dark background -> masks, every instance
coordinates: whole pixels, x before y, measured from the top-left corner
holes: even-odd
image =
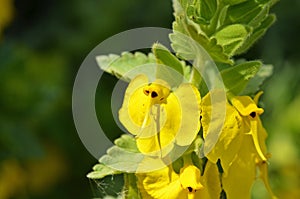
[[[109,182],[98,182],[90,181],[85,177],[97,160],[89,154],[79,139],[73,122],[71,106],[72,102],[71,96],[74,79],[81,63],[90,51],[102,41],[115,34],[133,28],[150,26],[170,28],[173,20],[171,0],[166,1],[156,0],[151,1],[143,0],[114,0],[110,1],[92,0],[55,1],[47,0],[42,1],[34,0],[0,0],[0,149],[0,199],[17,199],[88,198],[97,197],[99,192],[103,192],[103,188],[111,186]],[[300,94],[299,90],[300,60],[300,40],[298,34],[300,30],[300,1],[284,0],[275,5],[271,12],[276,13],[278,20],[267,33],[244,57],[248,59],[261,59],[264,63],[274,65],[274,75],[268,79],[264,87],[265,93],[262,100],[265,111],[262,119],[269,134],[268,147],[272,155],[270,162],[270,174],[271,184],[275,192],[280,198],[289,199],[300,198],[300,162],[299,158],[300,148]],[[266,198],[265,192],[259,181],[255,186],[253,198]],[[107,117],[103,122],[114,131],[119,131]],[[11,8],[14,13],[6,23],[2,19]],[[106,86],[102,92],[101,97],[109,96],[111,86]],[[97,109],[110,106],[104,103],[97,105]],[[104,76],[105,81],[114,80],[109,76]]]

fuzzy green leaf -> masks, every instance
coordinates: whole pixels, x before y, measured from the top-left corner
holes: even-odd
[[[237,23],[244,24],[249,24],[252,20],[258,16],[260,12],[264,9],[264,5],[260,5],[257,1],[253,0],[249,0],[242,3],[231,6],[228,8],[226,20],[225,24],[233,24]]]
[[[101,179],[107,176],[112,175],[118,174],[122,173],[118,171],[106,166],[102,164],[97,164],[93,167],[93,171],[87,174],[87,177],[91,179]]]
[[[227,14],[227,11],[229,7],[228,5],[226,6],[224,6],[221,10],[219,14],[217,22],[217,27],[215,28],[219,28],[224,25]]]
[[[123,199],[123,197],[122,196],[118,196],[114,197],[115,196],[106,195],[106,197],[105,195],[103,199]]]
[[[147,75],[151,74],[151,69],[149,69],[153,67],[146,67],[155,64],[155,57],[151,54],[146,55],[142,53],[138,52],[137,52],[133,54],[128,52],[123,52],[121,56],[113,54],[107,55],[109,56],[103,55],[97,56],[96,59],[97,63],[101,69],[108,73],[109,73],[119,78],[123,77],[125,81],[129,81],[137,75],[142,73]],[[144,66],[145,67],[140,67],[140,66]]]
[[[152,51],[156,58],[159,65],[157,67],[156,77],[159,79],[163,79],[169,83],[171,87],[175,87],[181,84],[183,80],[184,74],[183,68],[186,67],[185,62],[181,61],[168,50],[167,48],[160,44],[157,43],[153,45],[152,50]]]
[[[249,81],[245,88],[242,92],[241,94],[244,95],[248,95],[255,94],[258,90],[259,92],[260,87],[265,80],[267,78],[271,76],[273,72],[273,66],[271,65],[263,65],[253,78]]]
[[[135,140],[132,136],[125,134],[122,135],[122,136],[114,141],[115,145],[127,151],[132,152],[139,153],[139,151],[136,144]]]
[[[200,5],[199,3],[200,8],[200,12],[199,12],[201,16],[201,18],[205,19],[206,22],[207,20],[208,24],[213,17],[214,16],[217,9],[217,0],[200,0]]]
[[[226,69],[220,72],[223,79],[223,81],[227,90],[227,92],[237,95],[243,90],[251,78],[253,78],[255,75],[259,70],[262,64],[261,62],[257,61],[248,61],[250,62],[245,62]]]
[[[224,3],[231,5],[233,5],[241,3],[246,1],[248,0],[224,0]]]
[[[244,43],[236,52],[236,54],[240,54],[247,51],[256,41],[264,35],[269,27],[274,23],[276,19],[275,15],[269,15],[260,25],[259,27],[255,29],[251,35],[247,39]]]
[[[185,14],[189,6],[192,5],[194,0],[173,0],[173,6],[175,18],[177,16],[181,16]]]
[[[244,42],[247,38],[251,32],[251,29],[246,26],[239,24],[235,24],[227,26],[226,27],[216,33],[214,36],[216,38],[219,45],[223,46],[224,50],[225,53],[230,55],[232,56],[238,48],[242,46]]]
[[[99,161],[101,163],[105,165],[110,168],[112,168],[116,170],[121,170],[128,173],[133,172],[135,172],[139,164],[144,157],[138,150],[136,144],[135,140],[132,136],[128,135],[123,135],[115,141],[116,146],[114,146],[107,150],[107,154],[101,157]]]
[[[99,161],[101,163],[107,166],[116,170],[121,170],[127,173],[132,173],[136,171],[140,162],[143,160],[144,156],[140,153],[134,153],[126,150],[117,146],[114,146],[107,150],[107,155],[102,156]]]
[[[223,52],[223,48],[217,42],[215,38],[208,38],[204,32],[200,29],[199,25],[192,21],[184,17],[183,18],[177,17],[175,22],[173,24],[173,28],[174,32],[170,36],[172,43],[172,47],[175,51],[178,56],[186,60],[193,60],[195,57],[195,51],[199,46],[199,44],[207,51],[214,61],[219,62],[228,63],[232,64],[232,60]]]

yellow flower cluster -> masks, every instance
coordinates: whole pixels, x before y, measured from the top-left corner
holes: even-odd
[[[257,176],[257,167],[260,172],[260,176],[272,198],[276,198],[270,188],[267,172],[267,159],[269,155],[265,146],[266,132],[259,117],[265,110],[256,106],[261,92],[253,100],[248,96],[232,96],[226,104],[226,115],[224,124],[218,140],[209,152],[205,154],[207,161],[202,172],[193,162],[190,152],[183,154],[184,163],[178,174],[174,170],[172,164],[158,170],[145,173],[136,174],[138,181],[138,187],[143,198],[150,199],[190,199],[194,198],[207,199],[219,199],[221,192],[225,192],[228,199],[251,198],[251,187]],[[205,142],[208,135],[209,125],[217,125],[218,119],[212,120],[212,110],[214,106],[211,102],[211,92],[201,99],[198,90],[191,84],[183,84],[173,91],[165,81],[159,80],[149,84],[148,79],[145,75],[140,75],[131,81],[126,91],[124,101],[119,113],[120,120],[130,133],[135,135],[138,148],[142,153],[153,158],[166,158],[175,145],[184,146],[193,144],[202,124],[204,147],[210,142]]]

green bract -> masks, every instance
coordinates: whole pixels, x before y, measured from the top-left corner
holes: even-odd
[[[197,0],[193,1],[187,0],[174,0],[175,18],[176,19],[173,25],[174,33],[170,37],[172,41],[174,50],[178,53],[179,56],[185,59],[190,59],[187,52],[183,52],[180,48],[180,35],[175,32],[184,33],[202,45],[216,62],[233,63],[231,57],[243,53],[248,50],[251,45],[260,38],[275,21],[275,16],[269,13],[269,8],[276,2],[273,0],[266,0],[262,1],[252,0],[245,1],[213,0]]]

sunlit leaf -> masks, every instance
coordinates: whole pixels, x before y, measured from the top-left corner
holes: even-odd
[[[141,153],[139,153],[137,148],[136,146],[135,139],[129,135],[123,135],[115,141],[116,146],[114,146],[107,150],[107,154],[101,157],[99,161],[101,163],[110,168],[117,170],[121,170],[128,173],[133,172],[135,172],[138,167],[140,162],[141,162],[144,157]]]
[[[212,38],[212,39],[208,38],[205,33],[201,30],[199,26],[189,19],[177,17],[175,22],[173,24],[174,33],[170,34],[170,38],[172,42],[172,47],[175,51],[178,56],[186,60],[191,60],[195,59],[195,48],[197,48],[197,43],[201,45],[210,55],[214,61],[219,62],[232,63],[228,56],[223,52],[223,48],[217,43],[216,39]]]
[[[170,86],[173,87],[180,85],[182,83],[184,75],[183,68],[187,66],[185,66],[185,62],[181,61],[167,49],[167,48],[160,44],[157,43],[153,45],[152,49],[153,53],[155,56],[159,65],[157,66],[156,77],[158,79],[162,79],[169,83]]]
[[[109,56],[104,55],[100,55],[96,57],[97,64],[98,64],[100,68],[106,72],[114,75],[118,78],[124,77],[123,78],[128,81],[129,81],[138,74],[140,73],[144,73],[149,74],[149,66],[155,64],[155,57],[151,53],[147,55],[143,54],[144,53],[137,52],[133,54],[128,52],[123,52],[121,56],[113,54],[107,55]],[[145,67],[140,67],[143,66]]]
[[[102,164],[97,164],[93,167],[93,171],[87,174],[87,177],[91,179],[101,179],[107,176],[112,175],[118,174],[122,173],[118,171],[106,166]]]
[[[124,134],[120,137],[122,138],[119,138],[114,141],[115,145],[128,151],[133,152],[134,152],[138,153],[139,151],[137,147],[135,139],[131,136],[126,134]]]
[[[238,95],[245,87],[251,78],[253,78],[260,68],[262,64],[261,62],[257,61],[250,61],[252,62],[247,62],[236,65],[222,71],[221,73],[224,83],[226,87],[227,91],[235,95]]]
[[[271,76],[273,72],[273,66],[271,65],[263,65],[254,77],[249,81],[244,90],[243,90],[241,94],[244,95],[248,95],[256,93],[260,88],[265,79]]]
[[[219,45],[223,46],[224,50],[225,53],[229,55],[234,55],[235,51],[240,47],[242,46],[244,42],[250,34],[251,32],[251,28],[248,27],[243,25],[238,24],[235,24],[227,26],[226,27],[217,32],[214,36],[216,38]]]

